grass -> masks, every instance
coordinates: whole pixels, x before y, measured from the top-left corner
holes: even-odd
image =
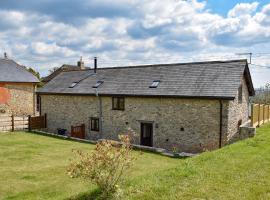
[[[248,199],[252,200],[257,199],[270,199],[270,124],[258,129],[256,137],[227,146],[217,151],[204,153],[197,157],[186,159],[174,159],[150,153],[143,153],[142,155],[138,152],[139,157],[134,166],[129,171],[123,190],[125,199],[204,199]],[[0,199],[85,199],[86,196],[91,196],[93,200],[99,193],[95,186],[77,179],[71,179],[65,174],[65,170],[73,154],[71,153],[72,149],[92,150],[94,146],[92,145],[26,133],[0,133]]]

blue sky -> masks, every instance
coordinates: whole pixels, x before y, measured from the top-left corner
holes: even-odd
[[[64,64],[75,64],[82,55],[86,65],[91,67],[93,63],[93,57],[98,56],[99,67],[131,65],[136,64],[147,64],[185,62],[211,60],[220,60],[248,58],[244,55],[240,56],[236,53],[253,52],[253,65],[250,66],[255,87],[260,87],[270,81],[270,1],[263,0],[259,1],[215,0],[117,0],[113,1],[107,0],[25,0],[21,1],[15,0],[1,1],[0,12],[0,54],[7,52],[10,57],[22,64],[33,67],[40,71],[42,75],[48,74],[48,70],[54,67],[58,67]]]
[[[207,5],[206,7],[210,9],[214,12],[217,13],[222,14],[220,15],[226,16],[229,10],[233,8],[236,4],[241,3],[251,3],[255,1],[253,0],[247,0],[243,1],[237,0],[209,0],[207,1]],[[260,8],[269,3],[269,0],[260,0],[260,5],[257,7]]]

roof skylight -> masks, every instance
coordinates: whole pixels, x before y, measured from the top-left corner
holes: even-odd
[[[70,88],[74,88],[78,83],[79,82],[74,82],[68,87]]]
[[[160,80],[157,80],[153,81],[151,85],[150,84],[149,88],[157,88],[160,83]]]
[[[97,81],[97,82],[93,87],[93,88],[97,88],[102,84],[103,84],[104,81]]]

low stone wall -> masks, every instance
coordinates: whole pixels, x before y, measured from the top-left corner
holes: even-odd
[[[183,158],[196,156],[197,154],[188,153],[184,152],[177,153],[173,153],[167,150],[162,148],[158,148],[145,146],[140,145],[132,144],[133,148],[137,150],[139,150],[151,152],[160,154],[166,156],[170,157],[174,157]],[[47,133],[49,132],[35,130],[35,131],[30,132],[33,133],[50,136],[50,137],[54,137],[64,139],[70,140],[87,143],[91,144],[95,144],[100,141],[104,140],[106,139],[100,139],[96,141],[92,140],[84,139],[77,138],[63,135],[60,135],[52,133]],[[116,143],[120,143],[121,142],[115,141]]]
[[[243,124],[240,126],[239,135],[239,139],[245,139],[247,138],[254,137],[256,133],[256,128],[255,128],[251,126],[251,123],[252,122],[248,121],[247,122]]]

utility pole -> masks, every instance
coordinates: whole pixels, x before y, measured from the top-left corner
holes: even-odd
[[[252,53],[250,52],[248,53],[236,53],[236,55],[248,55],[249,57],[249,64],[253,63],[252,62]]]

